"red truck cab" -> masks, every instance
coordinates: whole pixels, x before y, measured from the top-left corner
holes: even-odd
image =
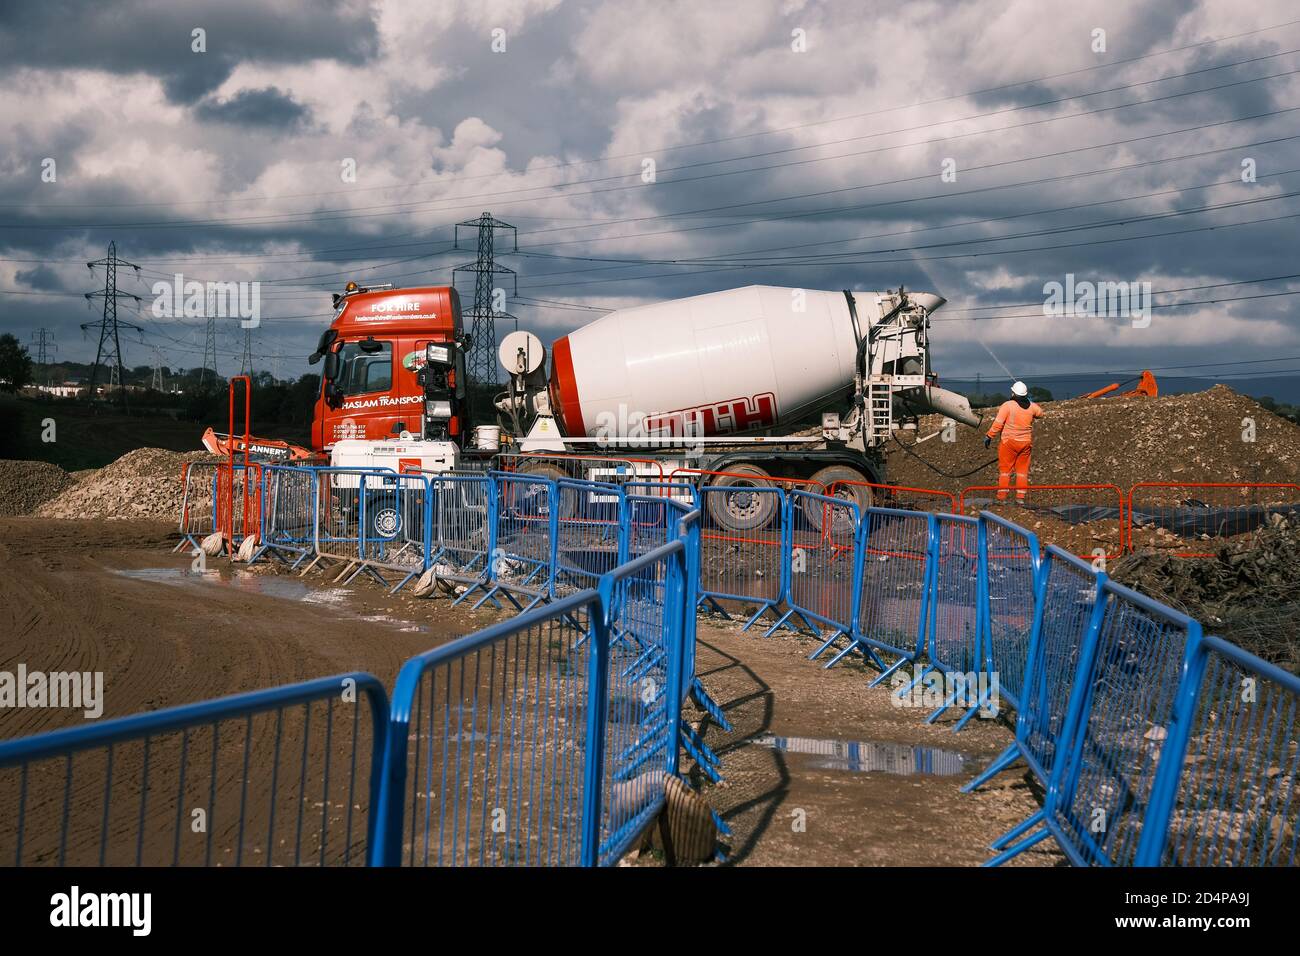
[[[460,303],[456,290],[450,287],[424,287],[397,289],[364,289],[350,282],[343,294],[334,296],[337,314],[310,360],[314,364],[325,357],[321,390],[316,401],[312,429],[312,449],[327,452],[336,441],[353,438],[374,440],[393,438],[405,431],[420,435],[426,392],[416,376],[424,365],[429,343],[464,343]],[[466,424],[458,407],[453,409],[447,427],[452,439],[458,439]],[[448,375],[463,390],[463,348],[455,349],[457,360]]]

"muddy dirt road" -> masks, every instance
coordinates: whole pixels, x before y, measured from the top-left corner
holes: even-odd
[[[412,655],[486,625],[496,615],[449,608],[449,601],[426,602],[408,597],[388,597],[376,587],[333,588],[320,575],[307,582],[266,569],[232,572],[225,561],[214,561],[206,574],[190,573],[190,557],[168,552],[174,540],[170,526],[128,521],[92,522],[14,518],[0,520],[0,670],[12,671],[18,662],[39,671],[103,671],[105,684],[104,717],[112,717],[354,670],[370,671],[390,687],[401,663]],[[0,739],[79,724],[81,715],[48,709],[0,709]]]
[[[238,571],[217,560],[205,574],[191,571],[191,557],[169,554],[172,538],[167,525],[121,521],[70,521],[18,518],[0,520],[0,672],[102,672],[102,717],[115,717],[352,671],[371,672],[390,689],[402,661],[495,620],[497,612],[468,613],[438,602],[388,596],[377,587],[335,588],[323,574],[306,581],[264,567]],[[116,747],[109,758],[102,750],[0,772],[0,863],[155,864],[354,864],[362,863],[372,747],[370,714],[362,699],[348,705],[340,699],[285,710]],[[80,707],[0,706],[0,740],[88,723]]]
[[[820,642],[784,631],[765,639],[762,627],[743,634],[737,625],[709,625],[700,627],[697,671],[734,728],[726,734],[702,712],[692,717],[722,760],[725,782],[712,786],[696,775],[695,783],[733,831],[729,864],[798,866],[891,865],[930,866],[977,865],[988,858],[987,844],[1041,807],[1041,793],[1020,765],[999,775],[978,793],[963,794],[958,791],[1011,741],[1011,732],[997,721],[976,719],[958,734],[951,729],[960,713],[951,713],[932,726],[922,721],[929,708],[894,706],[886,686],[867,687],[875,673],[848,659],[829,671],[806,657]],[[1015,865],[1061,865],[1065,859],[1049,840],[1016,859]]]

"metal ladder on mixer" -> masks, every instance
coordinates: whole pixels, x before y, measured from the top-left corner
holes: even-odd
[[[868,384],[867,404],[869,435],[872,444],[885,440],[890,436],[892,428],[893,394],[892,386],[886,377],[873,376]]]

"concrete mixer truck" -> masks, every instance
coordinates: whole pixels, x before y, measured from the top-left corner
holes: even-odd
[[[491,454],[501,442],[519,469],[559,477],[572,473],[557,456],[625,457],[648,477],[712,471],[711,485],[768,486],[770,478],[809,479],[836,489],[865,507],[874,499],[869,484],[884,482],[882,444],[921,413],[938,412],[973,427],[979,423],[965,398],[939,387],[928,360],[930,317],[946,300],[930,293],[831,291],[752,286],[615,311],[555,341],[549,352],[537,336],[523,330],[506,335],[497,350],[509,382],[495,401],[496,423],[468,421],[464,359],[468,345],[454,288],[362,289],[352,284],[336,301],[338,315],[311,358],[325,361],[312,441],[337,466],[377,465],[445,471]],[[768,495],[716,495],[713,519],[738,531],[769,523],[775,503]]]
[[[836,482],[880,483],[884,476],[880,446],[920,412],[938,411],[973,427],[979,423],[965,398],[940,387],[928,364],[929,316],[946,301],[929,293],[824,291],[754,286],[614,311],[554,342],[548,375],[541,341],[527,331],[508,334],[498,350],[511,384],[496,404],[523,451],[610,453],[607,449],[636,449],[639,455],[660,460],[665,475],[673,468],[720,472],[710,483],[728,485],[765,485],[769,477],[809,479],[829,488]],[[752,495],[745,499],[718,496],[718,501],[745,501],[750,511],[715,515],[736,529],[766,524],[773,499]],[[864,484],[838,486],[864,506],[871,504],[871,489]],[[820,427],[797,429],[820,414]]]

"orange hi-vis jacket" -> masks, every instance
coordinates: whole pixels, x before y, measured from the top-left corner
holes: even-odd
[[[1028,407],[1021,407],[1015,400],[1008,400],[1000,406],[995,422],[987,433],[990,438],[1002,433],[1004,440],[1028,443],[1032,442],[1032,429],[1033,421],[1044,414],[1043,409],[1036,403],[1031,402]]]

